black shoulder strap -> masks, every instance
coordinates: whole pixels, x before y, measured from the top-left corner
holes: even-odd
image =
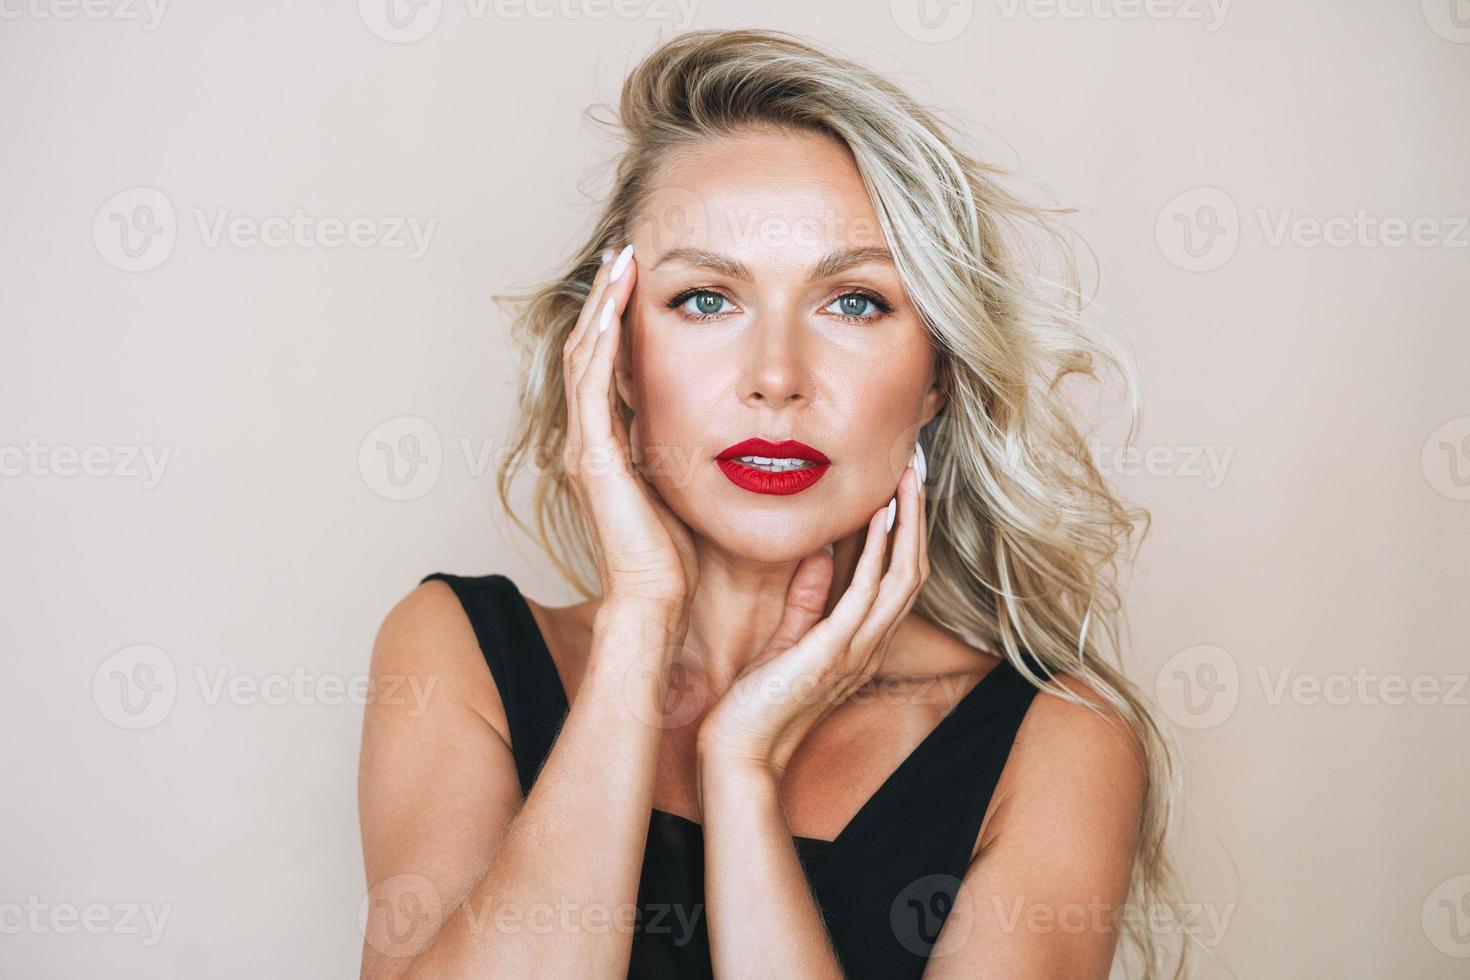
[[[499,574],[469,577],[435,572],[420,581],[442,580],[453,589],[469,619],[504,706],[508,722],[512,748],[523,792],[528,793],[558,734],[569,708],[566,693],[548,648],[527,603],[512,580]]]
[[[1024,717],[1038,690],[1005,659],[979,682],[880,791],[822,860],[812,883],[834,943],[849,970],[872,967],[886,977],[920,977],[942,924],[954,902],[983,818]]]

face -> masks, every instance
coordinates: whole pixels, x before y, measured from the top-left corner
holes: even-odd
[[[760,561],[793,561],[858,529],[893,496],[921,427],[944,406],[936,375],[937,357],[919,316],[904,293],[853,158],[842,144],[817,134],[755,133],[721,140],[681,154],[660,176],[630,234],[638,277],[624,317],[626,334],[617,365],[618,392],[636,411],[631,437],[648,481],[695,534],[737,555]],[[748,439],[801,442],[830,460],[819,472],[766,475],[736,461],[718,462],[721,452]]]

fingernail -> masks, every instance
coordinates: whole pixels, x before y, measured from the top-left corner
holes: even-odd
[[[633,249],[632,243],[628,243],[619,254],[616,261],[613,265],[610,282],[617,282],[623,272],[626,268],[630,260]]]
[[[897,505],[896,495],[890,502],[887,508],[886,525],[886,532],[892,531],[896,515]]]
[[[915,462],[920,484],[925,482],[927,477],[927,463],[921,445],[916,442],[915,447]]]
[[[603,332],[607,330],[612,320],[615,306],[615,298],[609,297],[601,313],[598,324],[598,329],[599,333]]]
[[[601,263],[605,264],[612,260],[614,254],[612,248],[607,248],[601,254]]]

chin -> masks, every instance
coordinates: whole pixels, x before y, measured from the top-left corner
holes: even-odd
[[[746,509],[726,508],[696,529],[696,533],[708,544],[733,556],[753,562],[784,564],[797,561],[828,544],[836,535],[828,532],[825,522],[819,526],[808,520],[797,520],[793,514],[774,514],[756,507]]]

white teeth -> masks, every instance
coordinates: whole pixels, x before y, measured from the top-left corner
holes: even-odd
[[[782,458],[778,459],[755,456],[743,456],[735,458],[740,462],[761,469],[774,472],[781,472],[809,468],[815,464],[807,460],[799,459]]]

